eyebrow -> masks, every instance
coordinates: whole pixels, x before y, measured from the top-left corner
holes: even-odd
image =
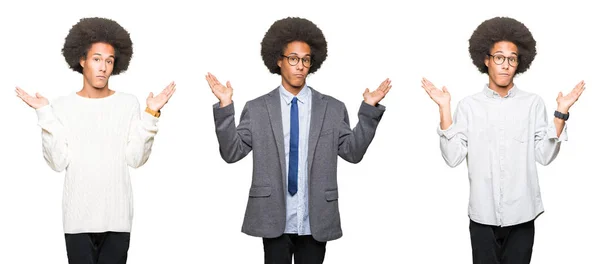
[[[298,54],[294,52],[291,53],[286,56],[294,55],[298,56]],[[311,57],[312,56],[309,52],[309,54],[307,54],[303,57],[307,57],[307,56]]]
[[[94,53],[93,56],[96,55],[102,56],[102,54],[98,53]],[[115,58],[115,56],[114,55],[110,55],[107,57],[111,58]]]
[[[501,51],[497,51],[493,54],[504,53]],[[518,53],[514,52],[512,52],[510,53],[518,56]]]

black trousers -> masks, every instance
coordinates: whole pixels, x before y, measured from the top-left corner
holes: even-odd
[[[534,220],[524,223],[512,226],[504,227],[485,225],[477,223],[471,220],[469,225],[471,240],[473,259],[473,264],[529,264],[531,260],[535,232],[534,225]]]
[[[130,238],[130,233],[126,232],[106,232],[102,233],[89,233],[65,234],[66,247],[69,264],[125,264],[127,260],[127,253],[129,248]]]
[[[300,236],[293,234],[283,234],[282,236],[275,238],[263,238],[263,242],[265,255],[265,264],[292,264],[292,255],[294,258],[294,264],[322,264],[324,260],[325,254],[326,242],[320,242],[315,240],[312,235]]]

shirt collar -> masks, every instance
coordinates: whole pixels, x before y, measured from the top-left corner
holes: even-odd
[[[489,88],[489,84],[485,84],[484,89],[484,91],[483,91],[486,96],[492,98],[500,98],[501,96],[495,91]],[[505,97],[506,98],[510,98],[515,96],[518,92],[519,91],[516,85],[517,84],[513,84],[513,87],[510,89]]]
[[[299,93],[295,96],[284,88],[281,84],[279,87],[279,91],[281,96],[286,104],[289,105],[294,97],[297,97],[299,102],[304,103],[306,103],[310,94],[310,89],[305,83],[304,87],[301,89]]]

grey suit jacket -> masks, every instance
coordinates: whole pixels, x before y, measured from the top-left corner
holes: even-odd
[[[284,148],[280,98],[279,90],[277,88],[269,93],[247,102],[242,112],[239,125],[235,126],[234,103],[220,109],[218,102],[213,107],[214,119],[221,157],[228,163],[233,163],[245,157],[249,152],[253,150],[253,168],[252,179],[246,211],[242,227],[242,232],[252,236],[270,238],[277,237],[283,234],[286,222],[286,182],[287,172]],[[359,121],[354,129],[350,129],[348,114],[344,104],[332,97],[320,93],[309,87],[312,91],[312,106],[309,132],[308,173],[309,212],[311,233],[317,241],[327,241],[340,238],[342,234],[338,204],[337,167],[337,155],[349,162],[354,163],[361,161],[375,134],[376,129],[385,110],[383,105],[372,106],[362,102],[358,113]]]

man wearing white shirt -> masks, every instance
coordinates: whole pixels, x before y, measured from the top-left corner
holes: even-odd
[[[440,125],[438,131],[442,156],[450,167],[455,167],[467,159],[470,185],[469,216],[473,263],[508,263],[513,264],[530,263],[534,239],[534,221],[544,210],[539,187],[536,164],[548,165],[557,157],[562,141],[567,141],[566,124],[570,108],[578,99],[585,88],[585,83],[581,80],[567,96],[560,93],[557,98],[557,106],[552,122],[548,122],[545,104],[540,96],[517,87],[513,82],[514,75],[526,72],[536,55],[536,42],[526,25],[514,19],[505,17],[497,17],[485,21],[474,31],[469,41],[469,51],[473,62],[480,72],[488,75],[489,83],[479,92],[459,101],[453,120],[451,116],[450,94],[446,88],[438,89],[429,81],[423,77],[422,87],[439,106],[440,114]]]

